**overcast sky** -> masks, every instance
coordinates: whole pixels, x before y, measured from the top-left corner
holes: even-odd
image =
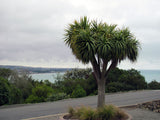
[[[134,34],[141,44],[141,48],[140,52],[138,59],[136,63],[130,63],[129,61],[125,61],[120,64],[120,67],[126,69],[134,68],[139,69],[160,69],[160,4],[160,0],[0,0],[0,65],[19,65],[39,67],[62,67],[60,68],[69,67],[90,67],[90,65],[83,65],[72,55],[71,51],[64,43],[64,30],[68,24],[73,22],[76,18],[77,20],[81,17],[86,16],[91,20],[94,19],[105,22],[109,24],[116,24],[120,27],[129,27],[130,31]]]

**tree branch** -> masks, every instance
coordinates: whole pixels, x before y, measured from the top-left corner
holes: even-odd
[[[116,67],[118,63],[118,60],[114,59],[116,60],[112,60],[112,62],[105,74],[105,78],[107,79],[107,76],[110,70]]]
[[[108,65],[108,60],[103,60],[103,65],[102,72],[102,76],[105,77],[106,70]]]
[[[97,83],[98,81],[101,77],[100,67],[96,60],[96,58],[94,57],[91,62],[91,63],[93,67],[94,73],[97,80]]]

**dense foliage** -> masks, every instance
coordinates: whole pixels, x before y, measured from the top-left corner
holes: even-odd
[[[155,81],[151,81],[148,85],[148,88],[151,89],[160,89],[160,82],[158,82],[154,80]]]
[[[37,85],[36,87],[32,89],[32,94],[27,98],[25,102],[28,103],[32,103],[45,102],[48,96],[52,94],[53,93],[53,89],[50,87],[46,85]]]
[[[56,80],[55,83],[51,83],[51,82],[47,80],[43,81],[37,81],[31,78],[27,72],[22,70],[19,74],[18,72],[7,69],[0,69],[0,105],[9,104],[30,103],[35,103],[49,101],[53,101],[70,98],[85,97],[83,96],[96,95],[97,93],[97,85],[91,69],[74,69],[70,71],[68,71],[63,75],[57,74]],[[156,81],[153,81],[147,84],[147,83],[144,78],[140,73],[140,72],[134,69],[127,70],[123,70],[118,68],[116,68],[109,73],[108,79],[105,86],[106,86],[106,93],[112,92],[127,91],[131,90],[152,89],[160,89],[160,83]]]
[[[2,105],[8,103],[9,103],[10,89],[9,84],[7,80],[1,77],[0,78],[0,105]]]
[[[109,74],[106,87],[106,92],[115,92],[122,91],[137,90],[146,89],[147,87],[147,82],[146,82],[144,77],[140,74],[140,72],[134,69],[126,70],[122,70],[117,68],[113,70],[109,73]]]

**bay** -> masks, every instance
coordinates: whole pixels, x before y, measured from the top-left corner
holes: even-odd
[[[55,82],[57,75],[62,75],[65,73],[63,72],[57,72],[53,73],[38,73],[30,74],[31,77],[35,80],[41,81],[42,79],[42,81],[47,80],[48,80],[53,83]]]
[[[145,78],[146,82],[148,82],[148,83],[154,80],[158,81],[159,83],[160,81],[160,70],[137,70],[140,71],[141,75],[143,75]],[[60,73],[54,72],[56,73],[45,73],[31,74],[32,78],[39,81],[41,80],[45,81],[43,80],[48,80],[53,83],[54,83],[54,82],[56,79],[57,74],[62,75],[66,72],[58,72]]]

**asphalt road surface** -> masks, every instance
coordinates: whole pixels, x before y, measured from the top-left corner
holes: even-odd
[[[56,114],[63,113],[67,112],[68,107],[70,106],[74,107],[83,105],[84,106],[89,106],[96,107],[97,101],[97,96],[89,96],[91,97],[87,97],[75,99],[68,99],[55,102],[49,102],[34,104],[15,105],[3,106],[0,107],[0,120],[18,120],[25,119],[29,118],[42,116]],[[146,90],[144,91],[136,91],[121,93],[110,94],[106,94],[106,104],[113,104],[119,106],[131,105],[146,102],[156,100],[160,100],[160,90]]]

